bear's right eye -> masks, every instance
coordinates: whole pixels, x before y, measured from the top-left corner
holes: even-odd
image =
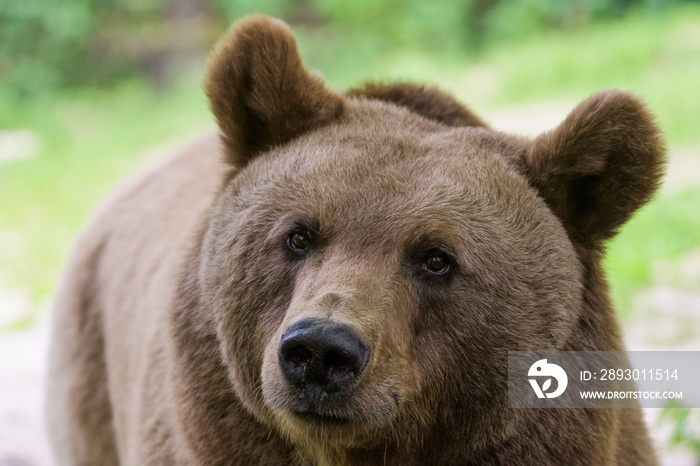
[[[287,245],[289,249],[295,252],[304,252],[309,247],[311,242],[309,233],[305,231],[296,231],[287,237]]]

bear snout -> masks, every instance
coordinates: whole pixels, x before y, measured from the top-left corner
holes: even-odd
[[[291,325],[282,336],[278,351],[279,365],[284,376],[290,384],[300,390],[306,401],[312,403],[323,401],[328,394],[338,391],[352,384],[362,373],[368,362],[371,351],[352,328],[345,324],[322,322],[314,319],[304,318]]]

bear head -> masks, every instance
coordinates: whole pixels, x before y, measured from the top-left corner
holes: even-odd
[[[507,350],[615,350],[616,327],[590,330],[606,310],[591,303],[588,273],[598,260],[604,243],[655,192],[661,173],[664,148],[653,119],[636,96],[620,91],[600,91],[574,109],[559,127],[531,140],[494,131],[451,97],[435,89],[406,84],[387,86],[373,84],[342,94],[328,88],[320,76],[309,72],[301,63],[292,34],[284,24],[260,15],[237,22],[221,41],[210,60],[205,89],[222,134],[224,151],[232,169],[210,213],[196,267],[203,319],[211,322],[228,379],[245,410],[309,454],[333,455],[386,442],[407,448],[425,441],[425,434],[445,426],[461,426],[445,438],[483,449],[507,436],[513,415],[506,407]]]

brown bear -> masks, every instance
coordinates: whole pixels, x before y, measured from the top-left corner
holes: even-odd
[[[256,15],[236,23],[212,54],[204,87],[221,131],[201,139],[127,183],[98,211],[79,241],[56,299],[47,406],[55,455],[60,465],[414,464],[635,465],[657,463],[638,409],[510,409],[507,404],[507,353],[511,350],[622,350],[621,338],[600,263],[605,244],[656,189],[662,172],[665,150],[652,116],[636,96],[615,90],[599,92],[575,108],[559,127],[532,140],[495,132],[450,96],[436,89],[409,84],[363,86],[342,94],[328,88],[320,76],[307,71],[300,60],[292,33],[282,22]]]

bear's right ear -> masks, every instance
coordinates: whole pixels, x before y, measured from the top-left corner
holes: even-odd
[[[342,114],[345,102],[341,95],[329,89],[321,77],[310,73],[301,62],[293,35],[284,22],[261,15],[254,15],[236,22],[218,43],[209,61],[205,84],[205,91],[224,138],[224,142],[229,162],[242,168],[255,156],[277,145],[281,145],[306,132],[331,122]]]

